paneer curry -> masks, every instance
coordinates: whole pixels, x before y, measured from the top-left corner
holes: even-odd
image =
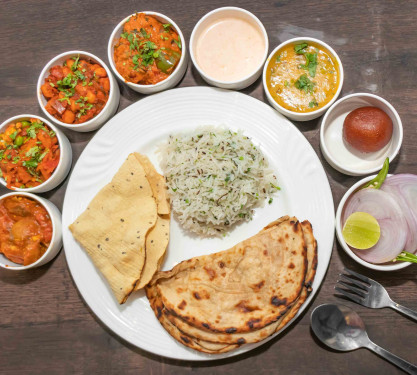
[[[101,112],[108,101],[110,89],[110,82],[106,70],[100,65],[96,63],[82,59],[78,55],[66,60],[62,66],[58,65],[51,68],[49,76],[45,79],[45,83],[41,87],[41,91],[47,102],[45,109],[58,120],[68,124],[80,124],[90,120]]]
[[[18,121],[7,126],[4,132],[0,134],[0,177],[4,178],[8,188],[28,188],[37,186],[48,180],[58,166],[60,158],[60,151],[57,137],[54,131],[47,127],[43,122],[36,118],[32,118],[27,120]]]
[[[12,262],[24,265],[32,264],[41,258],[50,245],[53,231],[51,219],[46,209],[38,202],[25,196],[21,196],[13,195],[0,200],[0,253],[2,253]]]
[[[275,101],[285,109],[295,112],[312,112],[326,105],[336,94],[339,84],[340,77],[338,64],[330,52],[313,42],[296,44],[289,44],[278,50],[268,63],[266,75],[266,80],[269,92]]]
[[[182,47],[180,37],[170,23],[164,24],[148,14],[138,13],[129,18],[124,25],[123,31],[118,42],[114,47],[114,60],[117,70],[125,81],[143,85],[152,85],[164,80],[174,71],[180,60]]]

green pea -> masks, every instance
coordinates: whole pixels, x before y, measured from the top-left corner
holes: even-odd
[[[21,121],[22,127],[26,127],[30,126],[30,122],[28,121]]]
[[[14,141],[14,144],[17,146],[21,146],[23,144],[24,138],[21,136],[17,136]]]

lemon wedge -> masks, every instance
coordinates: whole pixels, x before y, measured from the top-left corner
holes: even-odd
[[[380,236],[380,227],[378,222],[373,216],[368,213],[364,212],[355,212],[349,216],[344,225],[342,232],[344,239],[348,245],[356,249],[363,250],[368,249],[376,245],[379,240]]]

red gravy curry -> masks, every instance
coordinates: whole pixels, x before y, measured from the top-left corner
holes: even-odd
[[[2,253],[11,261],[25,266],[33,263],[43,256],[50,244],[52,237],[52,223],[47,211],[40,203],[25,196],[18,196],[14,195],[0,200],[0,253]]]
[[[164,80],[174,71],[180,60],[182,47],[180,37],[171,24],[164,24],[153,17],[140,12],[129,18],[125,24],[120,39],[114,47],[114,60],[117,70],[126,81],[143,85],[150,85],[155,84]]]

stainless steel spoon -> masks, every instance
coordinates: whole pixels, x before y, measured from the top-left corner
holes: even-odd
[[[366,348],[374,352],[409,374],[417,375],[417,366],[414,365],[402,359],[373,343],[369,338],[366,332],[365,326],[362,320],[358,314],[350,308],[343,305],[325,304],[315,308],[311,315],[311,327],[317,337],[325,344],[333,349],[341,351],[349,351],[361,348]]]

